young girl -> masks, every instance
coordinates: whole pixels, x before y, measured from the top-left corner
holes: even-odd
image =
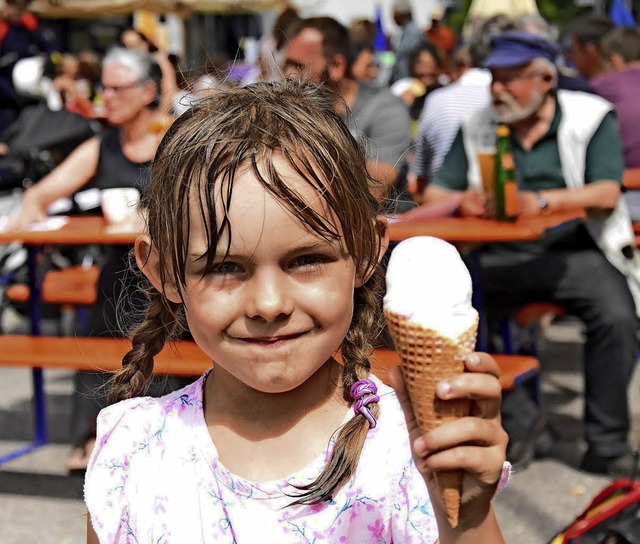
[[[395,392],[369,373],[368,354],[380,330],[383,271],[378,264],[387,246],[386,225],[370,192],[364,153],[333,108],[334,98],[325,90],[296,82],[254,85],[217,94],[197,104],[173,124],[156,153],[146,200],[149,232],[136,241],[136,260],[151,284],[145,319],[132,336],[132,348],[114,379],[114,400],[126,399],[104,410],[99,417],[97,442],[86,477],[85,495],[90,514],[88,542],[221,543],[391,543],[503,542],[490,504],[504,465],[506,437],[500,426],[498,368],[488,355],[473,354],[466,361],[468,372],[440,385],[441,398],[468,397],[474,400],[474,415],[421,436],[414,421],[399,369],[391,371]],[[153,357],[185,324],[199,346],[216,364],[193,385],[161,398],[142,397],[152,372]],[[433,472],[454,467],[465,470],[460,522],[455,531],[449,527]],[[333,357],[340,350],[344,367]]]

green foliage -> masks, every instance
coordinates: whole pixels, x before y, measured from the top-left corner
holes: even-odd
[[[561,34],[564,34],[568,26],[573,19],[587,12],[591,11],[592,8],[586,7],[579,7],[574,4],[574,0],[536,0],[539,12],[549,22],[559,27]],[[458,2],[459,8],[450,12],[448,18],[448,25],[459,35],[461,34],[472,0],[463,0]]]
[[[455,31],[457,35],[461,35],[463,26],[472,1],[473,0],[464,0],[458,4],[461,4],[461,8],[450,12],[448,19],[448,25]]]
[[[592,10],[590,7],[580,7],[575,5],[573,0],[536,0],[538,8],[540,13],[546,20],[559,27],[561,34],[564,34],[571,21],[577,17]]]

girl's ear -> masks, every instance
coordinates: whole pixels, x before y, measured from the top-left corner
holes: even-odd
[[[141,235],[136,239],[135,246],[135,252],[136,262],[138,267],[156,289],[166,297],[170,301],[174,303],[181,303],[182,301],[178,290],[173,283],[163,283],[161,279],[160,270],[160,261],[158,253],[149,236],[147,235]]]
[[[376,220],[376,227],[380,243],[378,258],[378,264],[382,260],[389,246],[389,235],[388,222],[386,217],[379,215]],[[370,269],[367,273],[358,272],[356,276],[354,287],[358,288],[368,281],[374,271]]]

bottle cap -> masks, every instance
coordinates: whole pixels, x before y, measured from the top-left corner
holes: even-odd
[[[509,136],[510,132],[510,130],[508,126],[504,125],[499,125],[496,130],[496,135],[499,137],[504,137]]]

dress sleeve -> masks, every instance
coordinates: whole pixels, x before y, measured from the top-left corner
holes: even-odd
[[[131,455],[139,448],[140,430],[138,422],[148,405],[148,398],[135,398],[118,403],[102,410],[98,416],[96,443],[89,462],[85,478],[84,495],[93,527],[101,544],[114,544],[127,541],[127,535],[131,533],[129,514],[129,497],[135,496],[135,490],[131,490],[130,469]]]

